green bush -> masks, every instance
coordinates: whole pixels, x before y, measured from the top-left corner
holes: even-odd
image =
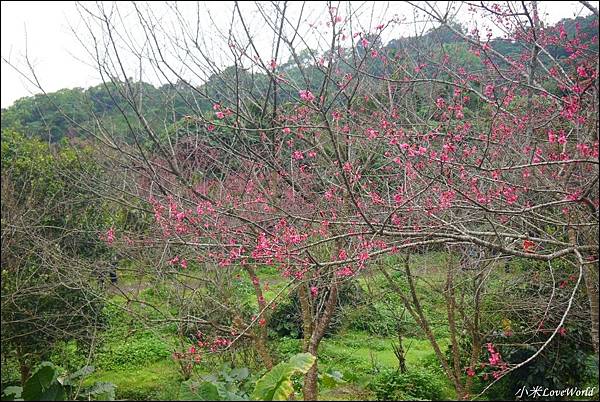
[[[85,366],[71,373],[66,373],[63,368],[57,366],[50,362],[44,361],[38,365],[29,379],[21,386],[12,386],[4,388],[2,394],[2,400],[49,401],[78,400],[114,400],[115,396],[115,385],[107,382],[96,382],[85,387],[82,387],[82,380],[89,376],[95,369],[91,366]]]
[[[298,296],[295,292],[289,301],[279,304],[277,308],[273,313],[269,321],[269,327],[272,332],[281,337],[285,336],[296,338],[301,338],[303,333],[301,314],[301,309]],[[342,327],[344,316],[344,308],[356,308],[364,298],[364,294],[358,283],[349,281],[345,283],[339,288],[338,295],[338,303],[326,332],[325,336],[330,336],[339,331]],[[316,298],[315,305],[319,305],[322,302],[325,292],[319,292]]]
[[[177,395],[182,378],[179,374],[177,364],[170,358],[153,363],[149,363],[143,367],[114,370],[108,370],[100,369],[86,380],[85,385],[90,385],[95,381],[114,383],[116,388],[116,400],[173,400]]]
[[[528,389],[539,386],[550,389],[563,389],[580,386],[590,379],[590,361],[587,357],[594,354],[590,339],[590,325],[588,319],[589,313],[586,309],[588,302],[585,292],[578,292],[569,315],[565,321],[561,322],[563,311],[561,305],[566,304],[570,297],[570,290],[563,290],[552,285],[552,281],[568,280],[570,275],[577,275],[577,269],[564,260],[554,260],[552,264],[556,277],[552,277],[547,267],[547,263],[542,261],[530,261],[515,258],[511,263],[512,277],[516,286],[499,288],[505,292],[511,292],[511,298],[502,304],[495,303],[485,308],[504,312],[502,321],[491,321],[490,328],[486,331],[491,335],[484,341],[493,343],[506,363],[513,365],[523,362],[539,352],[534,360],[510,372],[496,385],[489,390],[487,396],[493,399],[513,398],[516,393],[524,387]],[[535,308],[511,310],[509,300],[526,299],[530,305],[542,304],[544,300],[551,299],[555,300],[545,313],[543,324],[544,329],[533,332],[529,331],[530,325],[540,321],[539,310]],[[560,324],[566,332],[558,335],[540,351],[538,347],[548,339],[550,329],[556,328]],[[486,386],[487,382],[475,383],[474,391],[478,392]],[[490,370],[479,370],[477,377],[490,376]],[[487,363],[490,353],[484,352],[481,357],[483,363]],[[505,327],[515,332],[507,336]],[[529,280],[534,272],[539,279]]]
[[[432,371],[440,371],[442,370],[442,366],[438,358],[434,352],[433,351],[427,355],[420,360],[420,364],[424,367],[427,368]]]
[[[396,312],[392,311],[382,303],[373,303],[371,304],[365,304],[349,310],[346,315],[347,325],[347,329],[358,331],[364,331],[370,334],[381,336],[391,336],[397,334],[397,318],[400,315]]]
[[[298,376],[305,374],[313,364],[316,358],[308,353],[300,353],[293,356],[286,361],[282,361],[255,381],[246,367],[233,369],[227,367],[223,368],[220,372],[203,377],[201,382],[190,380],[181,383],[178,400],[223,401],[250,400],[261,400],[265,401],[278,400],[288,400],[298,391],[301,380]]]
[[[287,359],[296,354],[301,352],[302,347],[301,340],[292,338],[283,337],[277,340],[276,345],[276,351],[279,356],[279,360],[283,360]]]
[[[347,321],[347,329],[358,331],[364,331],[370,334],[377,334],[382,336],[386,336],[392,333],[394,330],[393,328],[395,324],[392,321],[389,326],[387,318],[375,305],[371,306],[365,305],[349,312],[346,317]],[[369,319],[365,319],[365,311],[369,310]]]
[[[108,370],[139,367],[167,358],[170,354],[168,345],[154,335],[146,333],[131,338],[115,345],[109,344],[105,346],[98,356],[98,363],[100,367]]]
[[[54,347],[50,356],[50,361],[55,364],[58,365],[68,371],[73,372],[87,364],[87,354],[85,351],[86,346],[79,346],[76,341],[73,340],[69,341],[64,341],[60,342]]]
[[[163,398],[162,385],[158,384],[154,387],[139,386],[133,385],[126,388],[121,387],[117,388],[116,394],[119,399],[126,400],[140,401],[147,400],[160,400]]]
[[[381,371],[374,379],[368,387],[375,393],[377,400],[439,400],[443,398],[442,392],[444,385],[439,376],[427,370],[410,371],[405,373],[402,373],[394,369],[387,369]]]

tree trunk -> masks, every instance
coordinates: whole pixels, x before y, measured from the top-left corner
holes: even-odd
[[[315,311],[315,318],[316,324],[312,326],[312,332],[308,346],[305,343],[306,351],[318,358],[318,348],[321,341],[330,322],[337,304],[338,290],[336,280],[334,276],[330,289],[330,293],[325,303],[325,308],[321,316]],[[309,401],[313,401],[318,399],[318,365],[316,359],[313,365],[305,375],[303,387],[304,400]]]
[[[313,365],[306,374],[304,380],[303,389],[304,401],[316,401],[318,398],[318,364],[316,359]],[[318,342],[315,346],[311,345],[308,352],[315,356],[318,356]]]
[[[444,294],[446,301],[448,324],[451,342],[452,362],[454,372],[454,376],[457,380],[461,378],[461,368],[460,364],[461,352],[457,337],[456,321],[455,314],[455,304],[454,281],[453,283],[454,275],[454,270],[455,268],[452,261],[452,255],[450,251],[448,253],[447,276],[445,294]]]
[[[19,363],[19,367],[21,380],[21,385],[24,386],[25,382],[30,378],[31,374],[31,367],[26,361],[19,347],[17,350],[17,359]]]
[[[311,338],[313,330],[312,315],[312,308],[309,293],[307,290],[307,284],[301,284],[298,289],[298,295],[300,302],[303,327],[303,352],[308,352]]]
[[[29,378],[31,374],[31,370],[30,366],[24,363],[21,363],[20,366],[20,372],[21,380],[21,384],[24,385],[25,383]]]
[[[406,373],[407,371],[405,353],[403,346],[403,340],[401,332],[401,330],[399,327],[398,332],[398,345],[392,344],[392,346],[394,353],[398,360],[398,370],[402,373]]]
[[[424,332],[438,359],[446,376],[453,384],[460,400],[464,398],[465,394],[461,379],[456,377],[451,365],[442,351],[430,327],[418,298],[415,286],[409,265],[409,257],[407,256],[404,262],[404,268],[408,283],[410,295],[412,299],[412,303],[405,294],[404,290],[400,288],[381,265],[377,265],[380,270],[390,285],[401,299],[406,309],[415,321]]]
[[[251,266],[247,266],[246,270],[250,277],[254,288],[259,310],[262,314],[262,318],[266,321],[257,328],[255,337],[254,339],[257,351],[266,368],[269,370],[273,368],[273,360],[267,348],[267,340],[268,336],[267,325],[267,321],[268,315],[266,311],[266,305],[259,279]]]
[[[599,306],[598,281],[598,265],[597,263],[593,265],[587,264],[583,265],[583,276],[590,305],[591,324],[591,331],[593,346],[597,356],[599,353]]]
[[[592,341],[595,353],[598,357],[599,351],[599,313],[598,274],[598,263],[594,264],[584,264],[582,267],[582,274],[590,306],[591,330]],[[568,232],[570,241],[573,245],[577,245],[578,234],[573,228],[569,228]]]

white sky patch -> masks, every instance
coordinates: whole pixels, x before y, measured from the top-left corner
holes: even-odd
[[[41,92],[3,59],[7,60],[32,79],[24,58],[26,53],[44,90],[50,92],[65,88],[81,87],[86,88],[101,82],[97,69],[87,51],[92,50],[90,37],[74,2],[15,2],[1,2],[1,107],[8,107],[17,99]],[[164,35],[175,35],[181,32],[180,25],[172,17],[175,6],[194,29],[199,18],[204,49],[222,67],[230,64],[226,40],[233,10],[233,2],[222,2],[136,3],[142,9],[150,8],[154,16],[160,20]],[[370,2],[354,1],[349,3],[355,13],[353,32],[364,30],[373,31],[376,25],[386,22],[395,16],[406,18],[406,22],[384,32],[382,38],[384,43],[401,36],[414,35],[420,30],[431,27],[416,24],[412,7],[403,2]],[[260,12],[252,2],[241,2],[240,7],[262,59],[267,62],[272,58],[273,32],[265,27]],[[304,7],[304,16],[300,31],[307,34],[308,44],[312,47],[327,46],[326,35],[320,38],[318,33],[327,29],[328,14],[325,2],[307,2]],[[542,20],[551,25],[563,18],[590,14],[580,3],[572,1],[553,2],[543,1],[538,3]],[[118,5],[121,12],[120,17],[126,24],[135,43],[143,44],[143,35],[136,22],[137,18],[131,5],[122,3]],[[142,78],[156,85],[164,82],[156,72],[146,66],[143,70]],[[292,20],[300,11],[303,2],[288,2],[288,14]],[[139,79],[139,70],[134,61],[127,61],[128,75]],[[234,34],[242,39],[246,36],[240,23],[234,25]],[[289,54],[283,46],[278,63],[287,61]],[[343,2],[338,14],[344,17],[348,14],[347,5]],[[259,2],[267,14],[272,8],[271,2]],[[468,18],[464,4],[457,15],[459,19]],[[96,8],[95,2],[81,2],[83,7]],[[202,79],[187,76],[183,78],[197,81]],[[440,8],[446,8],[446,2],[438,2]],[[106,7],[109,11],[113,4],[106,2]],[[599,2],[592,2],[597,8]],[[298,50],[304,48],[298,44]]]

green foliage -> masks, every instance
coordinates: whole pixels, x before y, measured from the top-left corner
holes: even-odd
[[[59,375],[61,368],[50,362],[42,362],[22,387],[12,386],[6,388],[3,392],[3,400],[47,401],[58,401],[79,399],[84,400],[114,400],[115,396],[115,388],[113,383],[98,382],[89,387],[79,387],[80,381],[92,373],[95,369],[90,366],[86,366],[69,375]]]
[[[281,359],[278,360],[283,360],[287,359],[296,354],[301,352],[302,346],[302,340],[294,338],[281,337],[274,343],[277,353]]]
[[[405,373],[392,369],[387,369],[380,372],[369,386],[375,393],[378,400],[438,400],[443,398],[442,391],[444,384],[438,375],[427,370],[422,369],[409,371]]]
[[[332,388],[342,384],[346,383],[343,374],[339,371],[330,369],[326,372],[319,374],[319,381],[321,385],[325,388]]]
[[[66,394],[62,385],[57,380],[58,373],[55,366],[51,363],[47,362],[42,362],[38,368],[23,386],[22,396],[24,400],[65,400]]]
[[[186,381],[181,384],[178,396],[178,400],[229,401],[249,400],[248,389],[250,376],[247,368],[229,369],[224,368],[219,373],[203,377],[203,381],[199,382],[191,380]],[[296,374],[305,374],[315,362],[316,357],[309,353],[301,353],[293,356],[287,361],[278,364],[256,381],[254,389],[250,399],[267,401],[282,400],[288,400],[294,392],[292,377]]]
[[[48,359],[54,343],[71,339],[89,340],[95,327],[104,325],[99,316],[103,302],[94,288],[95,280],[85,275],[101,262],[105,250],[97,232],[104,227],[106,215],[99,200],[81,189],[79,180],[88,173],[99,174],[98,167],[84,149],[79,154],[69,147],[55,148],[38,139],[29,139],[13,130],[2,130],[2,229],[3,235],[2,278],[2,332],[12,334],[9,340],[3,342],[2,355],[17,355],[23,366],[34,363],[38,359]]]
[[[79,345],[74,339],[69,341],[64,341],[58,342],[52,350],[49,361],[60,366],[68,371],[76,371],[79,367],[83,367],[86,363],[87,354],[85,352],[84,348]]]
[[[214,384],[209,382],[205,382],[199,383],[189,380],[182,383],[179,393],[178,400],[187,400],[192,401],[196,400],[203,401],[219,401],[224,400],[219,393],[218,387]]]
[[[491,390],[490,397],[507,398],[514,396],[516,392],[524,387],[531,389],[538,386],[550,389],[565,389],[571,387],[579,387],[587,381],[595,380],[597,385],[598,372],[597,368],[598,364],[589,345],[586,348],[586,340],[590,340],[588,328],[580,324],[570,323],[567,336],[558,336],[538,357],[528,364],[509,373],[503,380],[501,385],[496,389]],[[501,354],[504,360],[511,364],[517,364],[532,356],[538,349],[532,345],[524,345],[520,340],[525,337],[514,337],[511,343],[500,347]],[[535,339],[539,339],[541,344],[542,337],[538,335]]]
[[[142,366],[146,364],[158,361],[170,356],[169,346],[153,334],[149,333],[141,333],[143,334],[133,336],[123,341],[116,343],[110,343],[104,346],[98,357],[98,365],[104,369],[124,369],[138,367]]]
[[[257,400],[271,401],[276,400],[287,400],[292,395],[294,391],[291,379],[292,375],[298,373],[305,374],[312,366],[317,358],[309,353],[301,353],[290,358],[288,362],[284,362],[280,363],[258,380],[256,384],[255,389],[252,395],[252,399]]]
[[[390,336],[397,333],[399,313],[392,310],[387,303],[378,302],[366,303],[349,310],[345,318],[348,329],[359,331],[364,331],[370,334],[381,336]],[[394,298],[394,295],[389,296]]]
[[[250,386],[254,383],[247,367],[236,368],[232,368],[225,364],[218,373],[202,376],[203,382],[197,382],[190,380],[183,382],[180,387],[178,398],[181,400],[248,400],[248,395],[250,391]]]
[[[2,400],[23,400],[22,397],[23,388],[19,386],[9,386],[5,388],[4,389],[2,393]]]
[[[503,360],[510,364],[516,364],[524,361],[534,355],[558,325],[564,313],[564,307],[571,294],[571,284],[564,288],[552,284],[553,279],[557,284],[576,277],[578,269],[565,258],[552,261],[553,274],[548,269],[548,262],[534,261],[521,258],[514,258],[502,270],[501,275],[489,281],[489,286],[501,294],[509,292],[511,297],[503,305],[496,300],[483,306],[485,310],[503,312],[489,319],[487,331],[490,335],[487,340],[496,346]],[[589,365],[593,350],[589,341],[591,337],[587,294],[578,292],[567,318],[563,324],[563,333],[558,333],[550,343],[528,364],[508,373],[488,393],[490,398],[499,399],[514,398],[515,393],[524,387],[529,389],[538,386],[550,389],[563,389],[571,387],[579,387],[587,381],[597,381],[597,373],[590,375]],[[527,301],[526,308],[515,310],[511,309],[510,300],[516,299]],[[473,386],[476,393],[488,384],[485,380]],[[477,371],[478,378],[491,376],[490,371]],[[483,363],[487,363],[488,353],[484,352],[481,357]],[[541,327],[531,332],[532,322]],[[546,308],[545,302],[550,299],[554,299],[553,303]]]
[[[279,336],[302,338],[303,329],[301,315],[301,309],[298,295],[294,293],[288,302],[280,303],[271,316],[269,322],[269,328]],[[359,305],[362,301],[364,294],[357,282],[347,281],[339,288],[338,295],[338,303],[326,332],[326,336],[330,336],[339,331],[342,327],[345,308],[354,308]],[[319,292],[316,298],[315,305],[319,305],[324,296],[324,292]]]
[[[111,370],[111,371],[100,369],[87,379],[84,385],[90,386],[95,382],[110,382],[115,384],[116,390],[116,399],[123,400],[168,400],[176,398],[182,380],[178,372],[176,364],[170,356],[158,362],[145,364],[143,367]]]
[[[73,133],[78,129],[73,121],[80,122],[86,119],[86,111],[83,93],[79,87],[75,89],[63,89],[47,95],[42,94],[17,100],[12,106],[2,112],[2,119],[1,124],[3,129],[10,128],[22,131],[29,135],[44,139],[50,142],[57,142],[68,133]]]
[[[115,388],[114,384],[107,382],[98,382],[95,384],[85,392],[84,391],[84,396],[87,396],[86,400],[90,400],[109,401],[115,400]]]
[[[51,143],[57,143],[66,138],[88,138],[95,129],[96,116],[104,127],[120,135],[127,141],[133,140],[131,130],[137,128],[136,117],[129,107],[125,99],[119,92],[124,82],[116,81],[98,85],[85,90],[81,88],[63,89],[52,93],[35,95],[17,100],[13,105],[2,111],[1,129],[13,129],[24,133],[27,137],[38,138]],[[170,105],[176,113],[174,117],[178,119],[185,114],[190,114],[192,108],[185,103],[186,98],[190,101],[190,89],[179,86],[180,96],[175,96],[174,87],[168,86],[157,88],[150,84],[142,82],[131,82],[135,97],[144,100],[146,118],[152,128],[158,132],[162,130],[165,117],[174,118],[166,110],[166,105]],[[203,108],[208,109],[210,104],[203,103]]]

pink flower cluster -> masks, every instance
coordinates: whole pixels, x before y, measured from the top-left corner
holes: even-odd
[[[108,245],[112,245],[115,239],[115,235],[114,228],[112,227],[110,228],[109,228],[105,234],[100,234],[99,236],[100,240],[101,240],[105,241]]]
[[[490,355],[489,360],[488,358],[490,367],[494,367],[500,369],[491,373],[495,380],[502,376],[504,372],[508,369],[508,364],[502,360],[500,353],[495,349],[492,343],[486,343],[486,347]]]
[[[213,105],[213,109],[215,112],[216,117],[219,119],[224,119],[224,118],[232,115],[233,113],[232,109],[226,108],[223,110],[221,110],[221,105],[217,103]]]
[[[186,259],[182,258],[178,257],[180,256],[176,256],[169,260],[169,264],[172,265],[178,265],[185,269],[186,268],[188,267],[188,263]]]
[[[308,102],[312,102],[315,98],[311,91],[307,90],[300,90],[299,93],[300,98],[305,101]]]
[[[337,271],[336,270],[336,275],[340,277],[348,277],[354,275],[354,271],[352,270],[350,266],[346,266],[341,269]]]

